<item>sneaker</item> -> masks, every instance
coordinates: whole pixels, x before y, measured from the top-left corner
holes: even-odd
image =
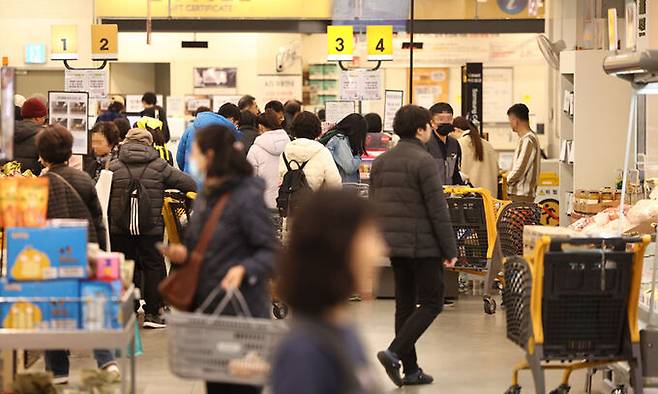
[[[401,366],[401,362],[395,353],[389,350],[385,350],[387,351],[382,351],[377,354],[377,357],[379,361],[385,369],[389,377],[394,384],[399,387],[402,387],[403,383],[400,373]]]
[[[165,320],[159,315],[150,314],[146,314],[144,320],[143,328],[156,329],[165,328],[166,326]]]
[[[456,301],[453,299],[444,299],[444,307],[450,308],[454,308],[456,305]]]
[[[362,301],[362,297],[358,294],[357,294],[350,296],[349,299],[350,302],[360,302]]]
[[[59,376],[54,376],[52,380],[52,384],[55,385],[64,385],[68,384],[69,380],[69,376],[67,375],[63,375]]]
[[[121,381],[121,376],[120,371],[117,365],[115,364],[110,364],[103,368],[102,367],[102,371],[106,372],[108,374],[110,382],[115,383],[117,383]]]
[[[425,374],[420,368],[418,371],[412,374],[406,374],[403,380],[403,385],[427,385],[433,383],[434,379],[432,376]]]

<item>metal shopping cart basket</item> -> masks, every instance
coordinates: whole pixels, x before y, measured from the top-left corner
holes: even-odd
[[[631,238],[582,238],[552,241],[547,235],[537,241],[532,256],[510,258],[504,266],[505,285],[503,292],[503,300],[506,307],[507,337],[526,351],[526,361],[514,367],[512,385],[505,394],[517,394],[522,391],[518,383],[519,370],[531,369],[536,394],[545,394],[544,369],[564,369],[562,384],[550,394],[564,394],[570,392],[569,379],[572,371],[624,361],[629,363],[635,394],[643,393],[642,370],[638,324],[638,304],[644,252],[650,240],[650,236]],[[559,360],[559,365],[549,364]]]
[[[279,341],[287,331],[284,322],[268,319],[253,318],[243,297],[239,290],[229,291],[211,314],[201,313],[214,302],[222,290],[218,286],[195,312],[172,311],[167,317],[170,368],[173,373],[182,378],[195,379],[224,383],[255,385],[263,385],[270,373],[272,358]],[[233,306],[234,311],[242,316],[224,316],[220,315],[230,302]]]
[[[180,244],[184,237],[185,230],[190,220],[193,202],[196,198],[196,193],[191,192],[186,194],[176,191],[166,191],[163,206],[163,215],[168,241],[173,244]]]
[[[458,251],[458,261],[456,266],[453,270],[479,276],[485,276],[485,287],[483,299],[484,311],[488,314],[494,314],[496,310],[496,303],[491,294],[496,279],[501,269],[505,257],[523,254],[523,226],[539,224],[540,212],[538,207],[534,204],[513,203],[492,198],[489,192],[484,189],[459,186],[447,186],[443,189],[447,196],[447,200]]]

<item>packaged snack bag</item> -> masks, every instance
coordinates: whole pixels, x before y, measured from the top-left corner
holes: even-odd
[[[44,227],[46,223],[46,219],[48,204],[48,178],[18,178],[18,213],[21,220],[20,227]]]
[[[17,192],[19,179],[15,177],[8,177],[0,179],[0,214],[2,227],[7,228],[12,227],[16,227],[20,225],[18,214],[18,207]]]

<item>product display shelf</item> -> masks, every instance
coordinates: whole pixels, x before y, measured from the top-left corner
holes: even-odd
[[[136,317],[134,312],[135,294],[135,289],[132,285],[124,294],[121,299],[121,316],[123,316],[123,325],[121,329],[113,330],[108,329],[100,330],[36,330],[0,329],[0,349],[4,353],[2,382],[5,389],[9,389],[15,373],[13,358],[14,350],[52,350],[63,349],[90,350],[99,348],[103,349],[120,349],[119,367],[124,374],[121,381],[121,393],[136,393],[135,336]],[[130,376],[130,385],[128,385],[127,376]]]
[[[563,51],[560,55],[560,96],[564,101],[565,95],[573,93],[573,117],[561,107],[557,115],[559,122],[560,147],[564,141],[573,141],[571,160],[561,160],[559,168],[560,190],[560,223],[567,226],[570,222],[567,212],[570,206],[569,200],[576,190],[597,190],[615,184],[617,171],[623,167],[627,124],[627,117],[619,114],[619,108],[629,108],[632,90],[628,83],[616,77],[607,75],[601,67],[604,58],[609,52],[600,50],[583,50],[579,51]]]

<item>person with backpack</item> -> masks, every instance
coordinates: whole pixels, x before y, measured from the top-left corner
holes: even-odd
[[[129,132],[119,154],[119,158],[110,164],[110,170],[113,174],[109,213],[112,250],[124,253],[127,259],[136,261],[134,281],[141,291],[146,303],[144,328],[161,328],[166,325],[160,314],[162,304],[157,285],[167,276],[164,261],[155,244],[162,241],[164,236],[164,226],[162,214],[164,191],[168,189],[176,189],[184,193],[195,191],[196,187],[192,178],[171,166],[161,158],[153,146],[153,135],[145,129],[132,128]]]
[[[258,117],[259,128],[262,134],[256,138],[253,145],[247,155],[247,159],[254,168],[255,175],[265,179],[267,187],[265,194],[265,199],[267,206],[271,209],[276,209],[276,200],[280,183],[279,182],[279,163],[280,157],[290,140],[285,130],[281,129],[280,117],[274,110],[268,109],[262,113]]]
[[[299,208],[299,215],[292,225],[288,246],[277,263],[278,281],[277,287],[284,301],[295,313],[290,330],[282,340],[274,356],[271,383],[273,394],[331,394],[335,393],[372,394],[385,392],[377,386],[378,377],[370,368],[364,347],[360,340],[346,302],[350,295],[360,291],[367,291],[375,266],[387,252],[385,243],[376,222],[377,218],[369,202],[349,192],[336,190],[325,190],[315,194]]]
[[[253,318],[271,318],[271,299],[268,289],[278,245],[270,213],[263,200],[265,185],[262,179],[253,176],[253,171],[239,147],[232,131],[224,126],[214,125],[197,131],[190,159],[190,165],[196,181],[202,186],[183,245],[171,245],[161,251],[175,264],[193,264],[194,255],[201,259],[200,269],[195,289],[190,290],[194,295],[190,310],[197,310],[218,287],[225,291],[239,289]],[[261,394],[262,387],[214,382],[206,382],[207,393],[248,394]],[[209,304],[203,313],[214,313],[220,300],[226,293],[220,293],[217,298],[209,300]],[[229,305],[221,314],[234,316],[238,311]]]
[[[145,92],[142,98],[142,102],[144,109],[140,114],[140,116],[148,116],[153,117],[161,121],[163,125],[162,128],[162,133],[165,143],[168,143],[170,140],[170,133],[167,118],[165,111],[161,106],[157,105],[157,97],[155,93],[151,92]]]
[[[331,153],[340,173],[343,183],[360,183],[360,174],[361,156],[366,152],[365,147],[368,125],[363,116],[359,114],[354,113],[347,116],[339,122],[329,131],[318,140],[327,147]]]
[[[72,133],[60,124],[45,127],[38,135],[36,141],[37,148],[41,162],[45,165],[46,170],[42,176],[47,177],[49,185],[48,207],[47,218],[52,219],[83,219],[89,222],[89,241],[100,245],[101,249],[105,249],[105,227],[102,220],[102,211],[95,187],[94,182],[88,174],[80,170],[68,166],[68,162],[72,154],[73,138]],[[54,374],[54,384],[67,384],[69,375],[69,353],[65,350],[51,350],[45,352],[45,359],[46,369]],[[93,351],[98,367],[111,374],[113,380],[120,379],[119,370],[112,352],[106,349],[97,349]]]
[[[316,115],[307,111],[298,114],[292,122],[290,130],[295,139],[286,146],[279,160],[279,181],[280,187],[277,202],[277,206],[284,216],[287,216],[289,208],[297,204],[300,197],[309,191],[316,191],[323,188],[340,187],[342,182],[338,169],[329,150],[316,140],[321,134],[321,123]]]

